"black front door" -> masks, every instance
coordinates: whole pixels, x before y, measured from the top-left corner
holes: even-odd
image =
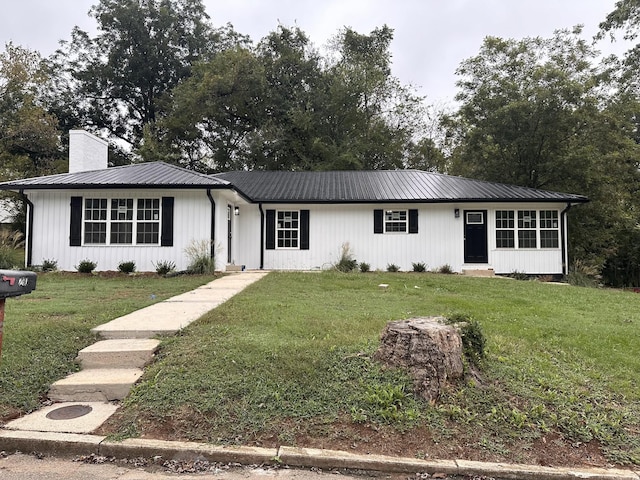
[[[488,263],[487,232],[487,210],[469,210],[464,212],[464,263]]]

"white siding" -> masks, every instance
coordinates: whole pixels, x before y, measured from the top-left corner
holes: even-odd
[[[135,261],[137,271],[154,271],[157,261],[174,261],[179,271],[188,267],[189,260],[185,254],[185,249],[192,241],[209,240],[211,228],[211,205],[205,191],[139,190],[135,192],[124,190],[93,191],[89,190],[69,191],[55,190],[57,191],[35,191],[27,192],[28,198],[34,205],[34,221],[32,243],[32,264],[39,265],[45,259],[57,261],[59,270],[74,271],[80,261],[87,259],[97,263],[97,271],[115,270],[122,261]],[[159,198],[163,196],[174,197],[174,246],[164,247],[157,245],[85,245],[77,247],[69,247],[70,221],[70,200],[72,196],[99,198]]]

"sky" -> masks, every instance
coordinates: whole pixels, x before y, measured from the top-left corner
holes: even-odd
[[[412,85],[428,104],[445,105],[451,103],[456,92],[455,70],[462,61],[477,54],[485,36],[519,39],[525,37],[550,37],[555,30],[583,24],[585,38],[591,39],[598,30],[598,26],[615,7],[615,0],[245,0],[203,0],[213,25],[220,26],[231,23],[238,32],[249,35],[256,43],[279,25],[300,27],[318,49],[322,49],[345,25],[362,34],[368,34],[375,28],[387,25],[395,31],[391,49],[393,58],[392,73],[406,85]],[[97,23],[87,12],[99,0],[4,0],[0,20],[0,35],[1,49],[8,41],[38,51],[45,57],[54,52],[60,40],[68,40],[75,25],[95,36]],[[614,44],[607,40],[597,45],[605,53],[620,53],[625,50],[620,43]]]

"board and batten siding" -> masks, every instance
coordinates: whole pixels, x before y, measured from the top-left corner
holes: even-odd
[[[263,210],[309,210],[309,249],[263,249],[264,269],[283,270],[317,270],[330,268],[339,261],[343,245],[347,244],[356,261],[368,263],[373,270],[386,270],[388,265],[394,264],[404,271],[411,271],[414,263],[424,263],[428,269],[437,269],[448,264],[456,273],[469,268],[493,268],[496,273],[507,274],[518,271],[533,274],[562,274],[562,251],[560,247],[551,249],[496,249],[495,226],[495,210],[556,210],[560,213],[565,208],[565,204],[533,204],[489,203],[483,204],[361,204],[325,205],[263,205]],[[256,205],[246,205],[242,210],[236,233],[237,261],[251,269],[260,267],[260,227],[261,215]],[[465,265],[464,260],[464,218],[462,213],[466,210],[487,210],[488,263]],[[418,209],[418,234],[392,233],[374,234],[374,213],[376,209],[391,210]],[[461,216],[454,216],[457,208]]]
[[[135,261],[137,271],[155,271],[154,264],[160,261],[174,261],[178,270],[183,270],[187,268],[189,260],[185,254],[185,248],[195,241],[206,241],[210,240],[211,224],[211,205],[204,190],[145,190],[134,191],[128,190],[80,190],[70,191],[66,190],[32,191],[25,192],[33,205],[32,260],[33,265],[40,265],[45,260],[56,260],[59,270],[74,271],[79,262],[86,260],[96,262],[98,271],[116,270],[122,261]],[[174,197],[173,232],[173,246],[165,247],[158,245],[84,245],[72,247],[69,244],[70,230],[70,204],[72,196],[87,198],[155,198]]]

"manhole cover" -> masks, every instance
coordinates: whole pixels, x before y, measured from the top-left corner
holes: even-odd
[[[53,410],[46,415],[46,418],[53,420],[68,420],[78,418],[88,414],[92,411],[92,407],[85,405],[71,405]]]

